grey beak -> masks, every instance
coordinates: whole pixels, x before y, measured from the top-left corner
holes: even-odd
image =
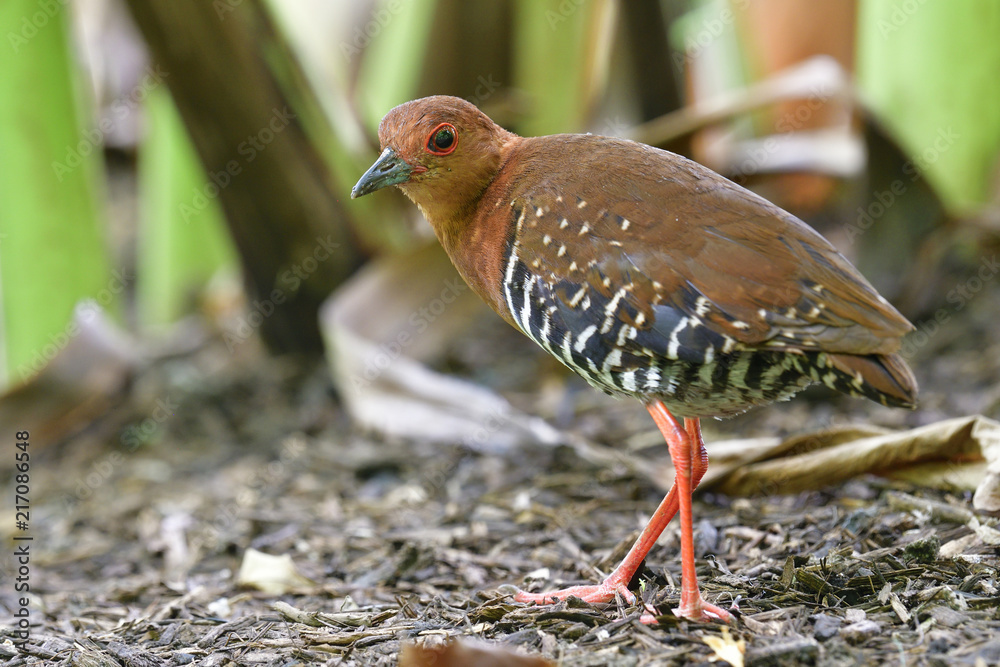
[[[392,148],[387,147],[371,167],[365,172],[351,191],[351,199],[357,198],[388,186],[394,185],[408,181],[414,168],[395,153]]]

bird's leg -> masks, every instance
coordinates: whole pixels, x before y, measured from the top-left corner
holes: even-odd
[[[675,483],[662,501],[621,563],[601,584],[576,586],[543,593],[529,593],[519,590],[514,599],[519,602],[545,604],[552,603],[570,596],[575,596],[592,603],[609,602],[618,592],[629,605],[635,602],[635,596],[627,587],[656,541],[678,510],[678,486],[675,473]],[[677,422],[660,402],[646,406],[669,444],[675,437],[683,437],[687,442],[698,442],[698,452],[693,454],[690,468],[692,488],[698,484],[707,469],[708,460],[697,419],[685,420],[686,431],[681,429]],[[642,622],[656,622],[650,613],[641,617]],[[659,409],[666,415],[666,420],[660,418]]]
[[[678,487],[675,473],[675,482],[650,519],[644,529],[623,560],[606,581],[615,583],[626,587],[642,564],[651,549],[663,531],[678,511]],[[691,472],[692,488],[697,486],[706,470],[708,461],[701,434],[698,420],[686,420],[686,425],[693,429],[688,431],[689,437],[699,443],[700,453],[693,457]],[[656,421],[662,433],[666,434],[659,421]],[[654,413],[654,420],[658,419]],[[650,413],[654,412],[651,406]]]
[[[681,559],[682,563],[681,604],[673,611],[677,616],[694,621],[731,620],[731,614],[719,607],[706,602],[701,595],[697,581],[694,550],[692,506],[692,491],[701,479],[707,467],[707,453],[704,446],[698,419],[686,419],[683,428],[660,401],[649,403],[647,408],[666,439],[675,469],[675,483],[670,493],[677,491],[681,526]]]
[[[676,484],[665,497],[623,560],[613,572],[600,584],[575,586],[542,593],[528,593],[520,590],[514,599],[520,602],[544,604],[552,603],[570,596],[575,596],[591,603],[603,603],[612,600],[616,593],[620,593],[627,603],[634,604],[636,597],[627,586],[641,566],[646,556],[662,532],[676,513],[678,506]],[[655,622],[652,615],[642,616],[644,622]]]

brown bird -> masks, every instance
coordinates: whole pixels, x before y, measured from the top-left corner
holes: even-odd
[[[902,336],[914,328],[823,238],[791,214],[708,169],[681,156],[627,140],[591,135],[520,137],[500,127],[470,103],[455,97],[434,96],[405,103],[391,110],[379,124],[381,156],[352,189],[352,199],[395,184],[422,210],[460,274],[500,316],[601,391],[642,401],[666,439],[675,469],[675,483],[622,563],[601,583],[536,594],[518,592],[518,601],[546,603],[574,595],[590,602],[609,602],[618,592],[631,604],[636,598],[626,587],[672,516],[680,509],[682,580],[679,616],[692,620],[731,619],[729,612],[703,600],[696,581],[690,496],[708,467],[699,418],[734,415],[758,405],[787,399],[813,382],[890,406],[915,407],[916,381],[898,352]]]

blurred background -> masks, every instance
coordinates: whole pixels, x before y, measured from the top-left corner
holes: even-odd
[[[35,452],[52,451],[37,474],[46,503],[36,516],[49,521],[49,547],[93,574],[135,573],[111,557],[117,540],[138,542],[167,581],[183,580],[209,555],[223,559],[269,532],[245,505],[194,538],[198,503],[149,501],[150,488],[175,484],[182,470],[231,496],[250,485],[259,496],[320,488],[317,470],[351,470],[367,498],[386,493],[412,461],[386,453],[399,438],[448,444],[443,463],[420,469],[418,488],[431,497],[470,462],[468,451],[500,456],[525,442],[566,443],[576,438],[639,450],[655,440],[639,409],[597,396],[486,310],[456,277],[416,208],[395,190],[351,201],[350,188],[378,155],[377,122],[394,105],[429,94],[456,94],[476,104],[501,125],[522,135],[581,132],[627,137],[689,156],[790,210],[829,238],[918,328],[903,346],[924,390],[919,412],[892,411],[815,390],[804,401],[707,429],[781,435],[853,420],[903,428],[968,415],[1000,416],[999,292],[1000,192],[1000,3],[899,0],[333,0],[5,0],[0,6],[0,423],[3,433],[30,431]],[[146,513],[111,537],[96,519],[106,502],[121,503],[120,516]],[[303,443],[337,452],[306,474],[290,475]],[[255,487],[245,477],[274,459],[289,469]],[[344,510],[328,497],[316,516],[335,523]]]
[[[0,380],[8,389],[28,383],[98,319],[147,341],[194,315],[218,335],[261,338],[270,351],[310,356],[323,352],[316,314],[321,301],[373,257],[409,251],[428,240],[428,227],[398,193],[349,202],[349,189],[377,153],[376,125],[386,110],[406,100],[442,92],[472,100],[502,125],[524,135],[582,131],[628,137],[683,153],[754,189],[814,225],[840,248],[907,316],[920,321],[948,302],[951,276],[975,270],[997,229],[997,157],[1000,146],[1000,48],[991,40],[1000,9],[989,2],[952,7],[913,0],[835,0],[818,6],[797,0],[482,2],[439,0],[380,2],[221,0],[215,3],[9,0],[3,8],[0,209]],[[275,289],[285,298],[269,313]]]

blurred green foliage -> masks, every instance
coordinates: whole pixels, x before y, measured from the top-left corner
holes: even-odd
[[[717,42],[699,52],[739,51],[727,2],[662,2],[651,14],[677,18],[690,5],[698,9],[669,26],[677,58],[643,63],[621,18],[628,5],[610,0],[512,0],[488,6],[489,26],[477,23],[484,0],[378,0],[368,3],[334,0],[288,3],[269,4],[303,63],[304,76],[276,52],[261,53],[295,102],[295,86],[312,86],[323,107],[296,109],[310,137],[327,160],[331,189],[346,198],[351,184],[375,157],[377,121],[394,105],[428,92],[471,96],[499,120],[525,134],[583,131],[596,126],[620,134],[627,129],[619,118],[601,121],[597,114],[613,110],[639,122],[642,68],[680,78],[691,54],[680,53],[691,35]],[[0,383],[24,379],[66,345],[73,305],[87,296],[114,310],[121,284],[131,280],[129,268],[107,260],[105,189],[100,154],[104,132],[80,103],[88,86],[70,50],[70,15],[60,2],[50,15],[37,0],[6,0],[0,4],[0,31],[5,35],[0,60]],[[866,101],[901,144],[918,172],[925,172],[952,212],[971,213],[991,199],[1000,143],[1000,3],[931,3],[918,0],[858,0],[857,76]],[[166,324],[189,312],[194,294],[221,268],[236,268],[237,261],[215,200],[197,206],[193,193],[208,182],[164,88],[150,94],[146,109],[147,133],[140,149],[136,320],[142,324]],[[369,249],[398,248],[414,242],[413,211],[400,197],[385,196],[349,203],[355,231]],[[723,80],[741,81],[743,72],[733,70]]]
[[[114,307],[127,276],[121,270],[112,275],[106,253],[101,220],[106,213],[103,182],[100,176],[104,129],[85,112],[81,92],[86,89],[70,51],[69,13],[61,3],[51,3],[46,10],[35,0],[5,0],[0,3],[0,34],[4,35],[0,51],[0,319],[0,386],[29,380],[79,333],[71,318],[76,302],[89,297],[105,308]]]
[[[196,156],[187,133],[167,91],[158,87],[148,97],[146,107],[148,130],[141,152],[139,166],[139,191],[140,223],[138,250],[137,301],[140,322],[147,325],[169,324],[190,312],[194,295],[222,267],[238,270],[235,252],[225,228],[218,200],[210,196],[214,182],[209,179]]]
[[[890,129],[909,155],[913,174],[925,173],[953,214],[971,214],[989,200],[1000,153],[1000,2],[937,3],[914,0],[861,0],[858,27],[858,82],[875,115]]]

